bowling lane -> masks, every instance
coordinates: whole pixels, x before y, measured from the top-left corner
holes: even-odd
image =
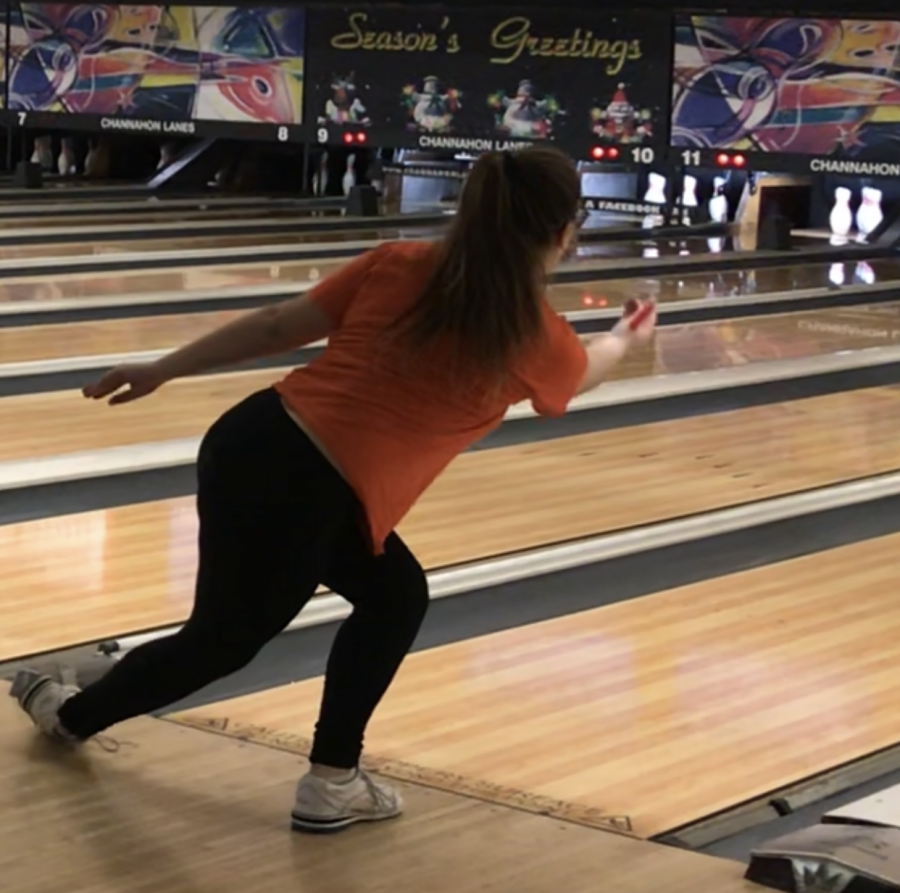
[[[0,280],[0,306],[51,301],[74,301],[131,295],[137,296],[161,293],[173,293],[190,297],[190,292],[281,284],[286,286],[317,281],[347,264],[347,259],[314,260],[281,264],[224,264],[216,267],[174,267],[170,270],[146,271],[137,268],[132,271],[103,274],[68,274],[50,279],[41,275]]]
[[[663,327],[659,332],[651,356],[648,352],[633,362],[633,358],[615,370],[614,379],[701,371],[769,360],[798,358],[900,343],[900,302],[867,306],[810,311],[806,313],[776,314],[725,321]],[[173,349],[245,313],[238,310],[6,328],[0,328],[0,363],[38,362],[70,358],[125,354]]]
[[[345,229],[322,232],[314,230],[295,233],[270,233],[253,231],[253,222],[248,220],[246,232],[212,236],[192,237],[165,235],[152,238],[117,241],[113,240],[0,246],[0,260],[44,259],[161,252],[260,247],[265,246],[284,246],[286,250],[298,245],[405,238],[416,238],[437,232],[437,227],[408,226],[403,228],[367,229],[352,229],[352,223]]]
[[[874,284],[900,279],[900,260],[886,259],[845,263],[794,264],[781,267],[754,269],[750,255],[746,264],[737,269],[678,274],[661,277],[636,277],[556,286],[553,291],[553,304],[562,313],[620,306],[629,297],[655,298],[660,303],[761,295],[797,289]]]
[[[48,279],[39,269],[34,276],[0,279],[0,304],[39,301],[65,301],[125,294],[134,295],[222,288],[228,289],[277,283],[317,281],[347,263],[346,258],[327,261],[313,259],[283,263],[253,263],[227,264],[227,253],[221,265],[214,267],[179,267],[143,272],[138,267],[132,272],[65,274]],[[437,235],[437,228],[419,228],[412,229],[298,235],[295,244],[312,244],[356,240],[362,241],[399,238],[428,238]],[[589,262],[604,256],[604,251],[619,251],[622,247],[632,245],[630,257],[640,256],[644,247],[661,250],[664,240],[650,240],[636,249],[631,243],[583,244],[574,260]],[[692,247],[701,251],[706,239],[689,239],[676,243],[674,251],[689,251]],[[583,292],[576,288],[577,293],[565,299],[571,304],[580,301]],[[221,246],[221,240],[216,240],[216,247]],[[178,248],[184,243],[179,239]],[[583,309],[580,303],[575,309]]]
[[[199,210],[220,212],[230,210],[237,217],[244,210],[269,209],[274,210],[291,209],[338,208],[342,203],[340,199],[295,199],[283,197],[271,197],[228,195],[199,195],[192,198],[171,198],[163,194],[148,193],[129,201],[79,200],[74,197],[66,202],[0,203],[0,220],[32,218],[57,219],[57,225],[62,225],[61,219],[85,220],[87,216],[100,215],[101,222],[116,222],[121,219],[118,215],[143,214],[155,214],[165,211],[173,212]]]
[[[426,235],[433,236],[442,229],[438,226],[412,226],[380,230],[352,229],[325,232],[271,233],[253,231],[253,220],[248,220],[245,231],[212,236],[188,237],[161,234],[142,239],[109,239],[59,243],[48,242],[25,245],[0,245],[0,260],[19,260],[33,258],[62,258],[120,254],[238,248],[268,245],[289,247],[300,244],[404,238],[416,238]],[[708,238],[658,239],[640,237],[633,241],[617,242],[585,241],[578,246],[576,258],[588,260],[688,255],[708,252]],[[77,233],[78,225],[72,227]]]
[[[312,217],[339,217],[340,209],[273,207],[259,205],[242,208],[226,208],[222,209],[193,207],[182,209],[171,209],[158,207],[140,211],[121,212],[111,216],[109,212],[100,211],[75,217],[65,218],[66,228],[70,231],[90,226],[106,227],[122,225],[123,230],[141,229],[146,225],[170,224],[175,225],[192,221],[241,221],[250,220],[263,222],[275,220],[308,219]],[[17,235],[21,229],[59,229],[61,220],[57,217],[44,215],[32,217],[0,217],[0,232],[7,231]]]
[[[797,492],[898,469],[899,420],[896,389],[881,388],[818,397],[785,405],[764,406],[470,453],[457,458],[400,526],[400,531],[428,569],[460,563]],[[0,553],[4,585],[0,593],[0,660],[182,621],[189,611],[196,560],[196,516],[193,498],[184,498],[0,526]],[[118,410],[95,406],[96,414],[120,419],[118,428],[127,428],[132,415],[126,405]],[[584,499],[585,492],[603,494],[603,507]],[[171,415],[161,401],[156,406],[161,423]],[[207,421],[218,406],[202,407]]]
[[[0,399],[0,430],[8,432],[0,442],[0,461],[41,456],[201,435],[209,421],[228,406],[257,389],[269,385],[284,373],[283,368],[205,376],[176,382],[151,399],[114,410],[81,399],[76,392],[53,392]],[[900,302],[891,305],[760,317],[662,328],[652,346],[633,353],[615,371],[610,380],[689,373],[781,359],[805,357],[900,342]],[[233,317],[235,313],[215,313],[0,330],[0,357],[11,362],[174,348]]]

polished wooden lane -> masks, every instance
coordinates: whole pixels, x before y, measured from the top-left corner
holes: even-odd
[[[345,265],[346,259],[329,260],[313,259],[308,261],[281,263],[229,264],[225,262],[215,267],[176,267],[169,270],[142,270],[138,268],[130,271],[104,274],[67,274],[58,277],[34,276],[0,280],[0,313],[4,307],[51,301],[72,301],[74,305],[83,300],[126,295],[169,294],[174,301],[186,293],[219,289],[237,289],[261,285],[315,282]]]
[[[900,302],[870,306],[742,318],[724,322],[696,323],[659,329],[650,360],[646,352],[618,367],[613,374],[614,380],[649,374],[671,374],[731,367],[759,361],[804,357],[849,350],[900,343]],[[53,324],[0,329],[0,364],[164,350],[175,348],[241,315],[244,311],[221,311],[206,313],[142,317],[67,324]],[[566,305],[558,299],[568,290],[560,286],[550,293],[554,303]]]
[[[900,468],[900,390],[881,388],[475,452],[458,457],[403,522],[399,529],[429,570],[737,505]],[[196,522],[192,498],[184,498],[0,526],[0,659],[175,623],[188,616],[196,564]],[[156,416],[161,430],[136,439],[129,433],[136,417],[122,406],[117,428],[120,442],[196,432],[221,407],[200,405],[193,412],[202,417],[179,429],[163,411]],[[30,429],[43,418],[38,414],[1,430],[29,432],[32,445],[43,446],[47,433]],[[73,422],[74,440],[55,444],[60,453],[81,442]],[[117,411],[95,407],[101,415],[115,416]]]
[[[0,443],[0,462],[29,457],[33,458],[117,446],[124,446],[194,436],[202,432],[214,418],[232,404],[260,388],[269,386],[288,370],[269,369],[257,371],[206,376],[174,382],[168,388],[168,395],[163,391],[137,403],[116,408],[115,413],[107,405],[83,399],[77,391],[52,392],[2,398],[0,402],[0,430],[5,431]],[[19,438],[11,440],[5,434],[17,430],[21,433]],[[187,416],[188,408],[198,416],[192,420]],[[58,439],[61,434],[65,438],[61,444]]]
[[[463,777],[472,793],[502,788],[572,804],[571,813],[599,811],[645,837],[659,835],[900,742],[896,645],[900,630],[900,571],[895,560],[900,534],[671,590],[634,600],[420,652],[408,658],[370,727],[366,747],[374,759],[413,765],[424,782]],[[200,720],[264,728],[296,737],[310,734],[319,704],[321,681],[316,679],[192,711],[188,716]]]
[[[145,224],[169,224],[176,225],[192,221],[253,221],[307,219],[311,217],[335,217],[341,213],[340,209],[271,206],[262,201],[257,205],[222,208],[193,206],[181,209],[156,206],[148,206],[143,210],[111,214],[101,209],[95,213],[63,218],[44,215],[33,217],[4,217],[0,213],[0,232],[16,233],[26,229],[65,229],[76,232],[83,227],[99,227],[122,226],[123,230],[142,230]]]
[[[109,237],[87,241],[38,243],[25,245],[10,243],[0,244],[0,262],[33,258],[54,259],[119,254],[149,254],[156,252],[240,248],[275,245],[279,246],[391,238],[415,238],[436,233],[438,228],[431,225],[424,227],[411,220],[407,227],[378,230],[348,230],[321,232],[307,230],[296,233],[267,231],[258,221],[250,220],[245,224],[239,221],[232,230],[220,234],[195,237],[162,233],[138,239],[130,238],[117,239]],[[651,240],[649,250],[643,242],[607,242],[587,241],[577,247],[576,256],[586,260],[634,259],[649,256],[674,256],[705,253],[706,240],[689,240],[695,250],[684,249],[677,243],[666,240]]]
[[[0,691],[0,820],[5,838],[0,863],[5,888],[16,893],[43,893],[64,889],[68,893],[242,893],[256,889],[272,893],[380,893],[493,893],[497,891],[595,893],[600,877],[604,887],[624,893],[764,893],[741,877],[744,865],[654,844],[518,809],[505,809],[411,783],[399,785],[408,813],[398,820],[316,840],[292,835],[286,824],[295,780],[306,767],[292,754],[153,719],[137,719],[117,729],[118,749],[111,753],[91,745],[75,758],[41,746],[24,716],[18,713],[4,686]],[[41,828],[40,845],[35,844],[35,828]]]
[[[277,209],[288,208],[310,209],[316,207],[325,210],[344,206],[345,202],[341,197],[322,199],[294,199],[282,196],[263,197],[251,195],[203,193],[180,197],[152,191],[136,192],[129,198],[108,199],[84,198],[76,193],[56,194],[56,201],[44,201],[41,195],[29,190],[36,201],[4,201],[0,206],[0,220],[28,217],[54,218],[58,221],[72,219],[77,220],[88,214],[106,214],[105,220],[123,214],[144,212],[153,213],[164,210],[174,212],[197,209],[238,211],[260,207]],[[0,199],[8,199],[7,190],[0,188]],[[55,198],[48,194],[46,198]]]
[[[619,303],[627,296],[653,298],[662,303],[713,298],[744,297],[797,289],[875,284],[900,277],[900,261],[889,259],[835,264],[823,263],[797,264],[790,266],[756,269],[752,267],[752,256],[738,269],[667,275],[663,277],[636,277],[625,280],[599,281],[593,285],[585,284],[579,299],[580,309],[591,309]]]
[[[0,462],[50,456],[200,436],[217,416],[246,396],[277,381],[288,369],[264,369],[194,377],[176,381],[144,400],[110,409],[104,402],[86,401],[78,391],[57,391],[6,397],[0,400]],[[847,425],[850,418],[874,432],[888,431],[900,441],[900,420],[883,420],[878,413],[893,411],[900,389],[887,387],[821,397],[822,403],[798,401],[782,406],[758,408],[761,419],[783,419],[787,430],[798,436],[811,424],[828,440],[833,423],[819,407],[834,406],[834,411],[851,413],[841,421]],[[706,431],[722,425],[730,435],[733,422],[743,427],[743,417],[724,414],[692,421]],[[639,368],[643,352],[635,352],[630,362]],[[677,431],[692,430],[687,420],[683,424]],[[627,429],[639,433],[642,428]]]
[[[179,234],[136,240],[51,243],[0,246],[0,260],[43,259],[179,251],[190,251],[210,249],[222,249],[227,259],[227,249],[271,246],[285,246],[286,250],[295,246],[324,243],[332,244],[347,241],[362,241],[397,238],[401,231],[394,229],[374,230],[347,230],[322,232],[272,233],[253,230],[254,221],[248,221],[245,232],[225,235],[189,237]],[[433,233],[433,228],[417,228],[406,235],[414,237],[424,232]]]
[[[653,297],[662,303],[701,299],[759,295],[802,288],[829,287],[839,280],[849,284],[872,284],[900,278],[900,262],[893,260],[874,260],[868,263],[848,264],[798,264],[775,268],[755,270],[749,267],[731,271],[688,273],[652,278],[638,276],[614,280],[600,280],[553,287],[553,303],[558,309],[568,311],[600,309],[619,305],[632,296]],[[223,249],[223,263],[214,267],[175,266],[157,270],[102,273],[63,274],[49,279],[38,270],[35,275],[3,279],[0,283],[0,304],[86,299],[107,296],[171,293],[175,300],[182,291],[218,288],[236,289],[245,286],[284,281],[306,282],[324,276],[347,263],[347,258],[328,261],[317,259],[279,263],[228,263],[228,251]],[[396,229],[374,232],[351,232],[314,235],[298,234],[295,244],[356,239],[364,241],[396,238],[401,234]],[[574,262],[598,260],[597,252],[611,250],[616,246],[582,246]],[[416,238],[430,236],[434,230],[420,229],[414,234]],[[640,246],[626,242],[632,257]],[[840,277],[835,272],[835,266],[846,271]]]
[[[13,328],[0,328],[0,364],[38,361],[169,349],[194,339],[227,322],[243,315],[247,311],[220,311],[216,312],[116,319],[66,324],[52,324]]]
[[[84,301],[95,301],[106,296],[118,300],[125,296],[154,295],[170,301],[182,300],[187,292],[222,289],[237,295],[242,288],[283,283],[305,284],[317,281],[343,266],[347,259],[323,260],[314,258],[307,261],[255,264],[224,264],[214,267],[175,267],[170,270],[150,271],[135,270],[123,273],[23,277],[0,281],[0,313],[32,303],[72,301],[73,307]],[[827,269],[821,265],[783,267],[758,271],[759,279],[751,292],[734,291],[726,280],[713,274],[694,274],[656,279],[638,277],[554,286],[550,292],[551,303],[560,312],[602,310],[621,306],[631,296],[655,297],[662,304],[707,298],[717,299],[740,294],[768,294],[800,288],[827,286]],[[894,261],[873,262],[879,282],[900,278],[900,264]],[[584,256],[579,259],[589,263],[592,257]]]

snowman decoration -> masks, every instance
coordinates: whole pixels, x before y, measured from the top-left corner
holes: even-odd
[[[550,97],[546,97],[542,100],[536,100],[533,82],[523,79],[519,84],[514,98],[501,93],[489,97],[489,103],[499,115],[497,126],[499,130],[514,138],[521,139],[547,139],[551,134],[553,121],[560,111],[556,102]]]
[[[403,93],[404,102],[409,110],[412,120],[409,128],[428,133],[445,133],[450,130],[455,115],[461,107],[459,91],[452,88],[441,94],[439,87],[439,79],[435,76],[429,76],[424,79],[421,93],[412,85],[405,86]]]

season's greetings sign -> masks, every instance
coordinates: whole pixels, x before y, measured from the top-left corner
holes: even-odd
[[[586,11],[544,13],[540,11],[418,11],[397,8],[355,7],[310,13],[307,92],[307,121],[318,128],[320,141],[337,141],[345,131],[369,131],[371,143],[465,150],[552,140],[577,153],[597,144],[615,144],[627,151],[664,146],[669,86],[669,27],[665,17],[612,17]]]

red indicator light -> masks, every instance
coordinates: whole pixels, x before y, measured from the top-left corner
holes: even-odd
[[[358,143],[362,143],[366,142],[367,137],[364,132],[360,132],[356,134],[356,140]]]
[[[607,147],[595,146],[590,151],[590,157],[597,162],[603,159],[614,160],[618,158],[620,154],[620,150],[616,146]]]
[[[728,166],[730,159],[728,155],[724,153],[719,153],[716,157],[716,162],[718,165],[723,167]]]
[[[744,156],[740,155],[736,155],[733,159],[733,163],[735,167],[743,167],[745,164],[745,160]]]
[[[588,295],[584,295],[582,298],[582,302],[584,306],[591,306],[595,303],[592,297]]]
[[[343,133],[342,138],[344,143],[348,144],[352,143],[354,139],[353,134],[349,133]]]

